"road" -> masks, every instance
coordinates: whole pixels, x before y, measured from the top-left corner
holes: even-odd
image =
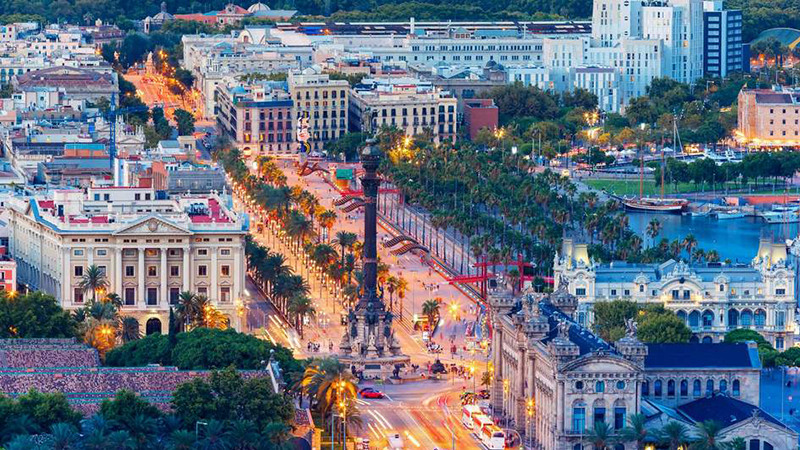
[[[203,121],[202,112],[202,104],[199,94],[196,90],[187,91],[182,95],[175,94],[168,86],[175,81],[158,74],[143,74],[132,72],[128,72],[125,76],[126,79],[135,85],[138,94],[144,103],[150,107],[159,106],[163,106],[165,115],[168,119],[173,120],[175,109],[180,108],[193,113],[196,117],[196,125],[213,125],[213,122]]]
[[[479,442],[461,423],[461,408],[459,397],[464,380],[457,379],[448,381],[430,380],[413,384],[378,386],[374,386],[386,394],[387,398],[376,400],[359,399],[359,412],[364,424],[358,433],[361,437],[370,438],[370,448],[384,448],[388,446],[387,436],[399,433],[407,449],[454,449],[454,444],[460,449],[477,449],[482,448]]]

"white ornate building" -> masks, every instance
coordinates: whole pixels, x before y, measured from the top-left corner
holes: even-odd
[[[588,450],[593,448],[587,438],[598,423],[605,422],[611,430],[611,439],[617,439],[633,414],[643,414],[647,417],[646,427],[653,433],[672,420],[683,423],[692,435],[697,421],[714,420],[721,424],[721,441],[742,437],[752,450],[796,450],[798,434],[759,408],[759,380],[761,367],[755,346],[748,344],[644,344],[637,339],[635,322],[629,322],[626,336],[613,344],[607,343],[573,320],[576,299],[563,288],[546,297],[531,293],[515,298],[510,292],[499,289],[489,294],[492,325],[492,362],[491,413],[496,422],[504,420],[537,450]],[[614,450],[632,450],[637,448],[633,442],[616,442]]]
[[[605,265],[589,259],[587,244],[577,243],[572,238],[564,238],[561,253],[556,253],[554,269],[556,288],[566,281],[570,293],[578,299],[578,306],[575,316],[576,322],[590,327],[594,321],[593,306],[598,302],[622,299],[635,301],[641,304],[657,304],[673,311],[684,320],[694,333],[693,340],[704,342],[719,342],[728,331],[740,328],[755,329],[779,350],[793,346],[797,330],[796,315],[795,270],[788,257],[785,244],[773,242],[767,238],[761,239],[757,255],[750,264],[730,264],[720,263],[688,264],[682,261],[670,260],[660,264],[632,264],[616,261]]]
[[[164,199],[157,198],[154,190],[144,188],[94,187],[86,193],[80,190],[56,190],[52,196],[18,197],[9,201],[9,250],[17,262],[19,281],[31,289],[41,290],[54,296],[67,311],[83,307],[93,294],[81,290],[79,284],[87,267],[95,264],[106,273],[110,292],[117,293],[122,301],[122,314],[137,318],[147,332],[166,332],[170,307],[177,303],[180,292],[188,291],[208,297],[212,304],[229,318],[232,328],[243,328],[245,272],[244,238],[247,228],[246,221],[225,207],[225,201],[217,195],[185,196]]]

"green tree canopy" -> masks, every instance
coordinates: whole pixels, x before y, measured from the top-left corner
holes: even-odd
[[[179,386],[173,395],[172,404],[175,411],[187,423],[194,423],[199,420],[218,420],[222,421],[239,420],[252,420],[260,429],[271,423],[278,422],[286,423],[294,417],[294,406],[291,398],[273,392],[270,378],[263,377],[255,378],[245,380],[233,369],[212,373],[209,379],[196,378]]]
[[[195,130],[195,118],[193,114],[183,109],[175,109],[174,116],[177,123],[177,127],[179,136],[189,136],[193,134]]]
[[[1,291],[0,296],[0,338],[64,338],[77,336],[77,324],[70,314],[61,308],[54,297],[40,292],[34,292],[22,295]]]
[[[159,418],[163,415],[160,410],[130,390],[120,390],[115,395],[113,399],[106,399],[101,404],[100,411],[105,419],[112,420],[125,425],[132,424],[137,416],[143,416],[155,419]]]
[[[691,337],[691,330],[672,312],[660,306],[641,306],[635,302],[627,300],[614,300],[607,302],[600,302],[594,305],[595,322],[593,330],[605,340],[612,342],[621,338],[625,333],[625,323],[627,319],[635,319],[638,326],[638,332],[637,336],[642,342],[651,343],[687,343]]]

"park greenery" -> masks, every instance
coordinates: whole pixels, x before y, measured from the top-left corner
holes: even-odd
[[[294,408],[291,399],[284,395],[274,393],[270,379],[263,377],[246,379],[231,369],[212,373],[208,379],[198,378],[179,385],[171,401],[171,413],[166,413],[131,391],[119,390],[113,398],[102,401],[99,412],[86,418],[70,406],[62,393],[41,393],[33,390],[15,399],[0,396],[0,445],[9,450],[56,449],[93,449],[98,450],[147,449],[187,450],[192,448],[215,449],[281,450],[288,448]]]
[[[665,185],[672,185],[676,188],[679,183],[693,183],[696,188],[700,186],[714,189],[732,182],[735,187],[745,187],[753,180],[756,189],[760,186],[759,182],[769,183],[773,186],[783,186],[800,168],[800,154],[791,152],[756,152],[745,155],[741,162],[726,162],[719,165],[712,160],[707,158],[700,159],[690,162],[685,162],[671,158],[667,159],[663,177]],[[653,164],[655,183],[660,186],[662,168],[661,164]]]
[[[599,302],[594,305],[594,316],[593,331],[606,341],[615,342],[624,336],[626,330],[625,325],[627,320],[632,319],[636,320],[638,327],[637,337],[643,342],[650,343],[687,343],[691,337],[691,331],[682,320],[677,317],[674,312],[667,310],[662,306],[642,305],[630,300],[614,300],[605,302]]]
[[[534,263],[539,274],[545,274],[552,269],[553,256],[565,233],[579,233],[584,235],[590,246],[590,256],[602,261],[623,260],[634,262],[658,262],[685,257],[691,259],[697,247],[696,239],[689,236],[685,241],[662,241],[646,248],[644,240],[628,228],[628,218],[614,201],[602,202],[594,192],[578,192],[577,186],[567,178],[547,169],[534,174],[534,163],[527,156],[499,146],[483,151],[473,143],[468,142],[433,144],[429,136],[419,135],[409,139],[396,129],[385,128],[379,135],[379,144],[386,156],[381,171],[401,192],[406,202],[426,209],[431,215],[432,231],[455,229],[465,236],[463,246],[468,248],[476,259],[498,264],[520,255]],[[661,229],[660,225],[651,237],[654,241]]]

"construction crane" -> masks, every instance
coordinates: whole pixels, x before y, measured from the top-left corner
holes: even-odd
[[[109,124],[109,145],[108,149],[109,157],[109,166],[113,171],[114,165],[114,160],[116,156],[116,123],[118,114],[125,114],[141,112],[145,112],[150,109],[146,106],[138,106],[123,108],[116,108],[116,94],[111,94],[109,111],[105,113],[100,112],[96,114],[85,116],[85,119],[100,117],[103,117]]]

